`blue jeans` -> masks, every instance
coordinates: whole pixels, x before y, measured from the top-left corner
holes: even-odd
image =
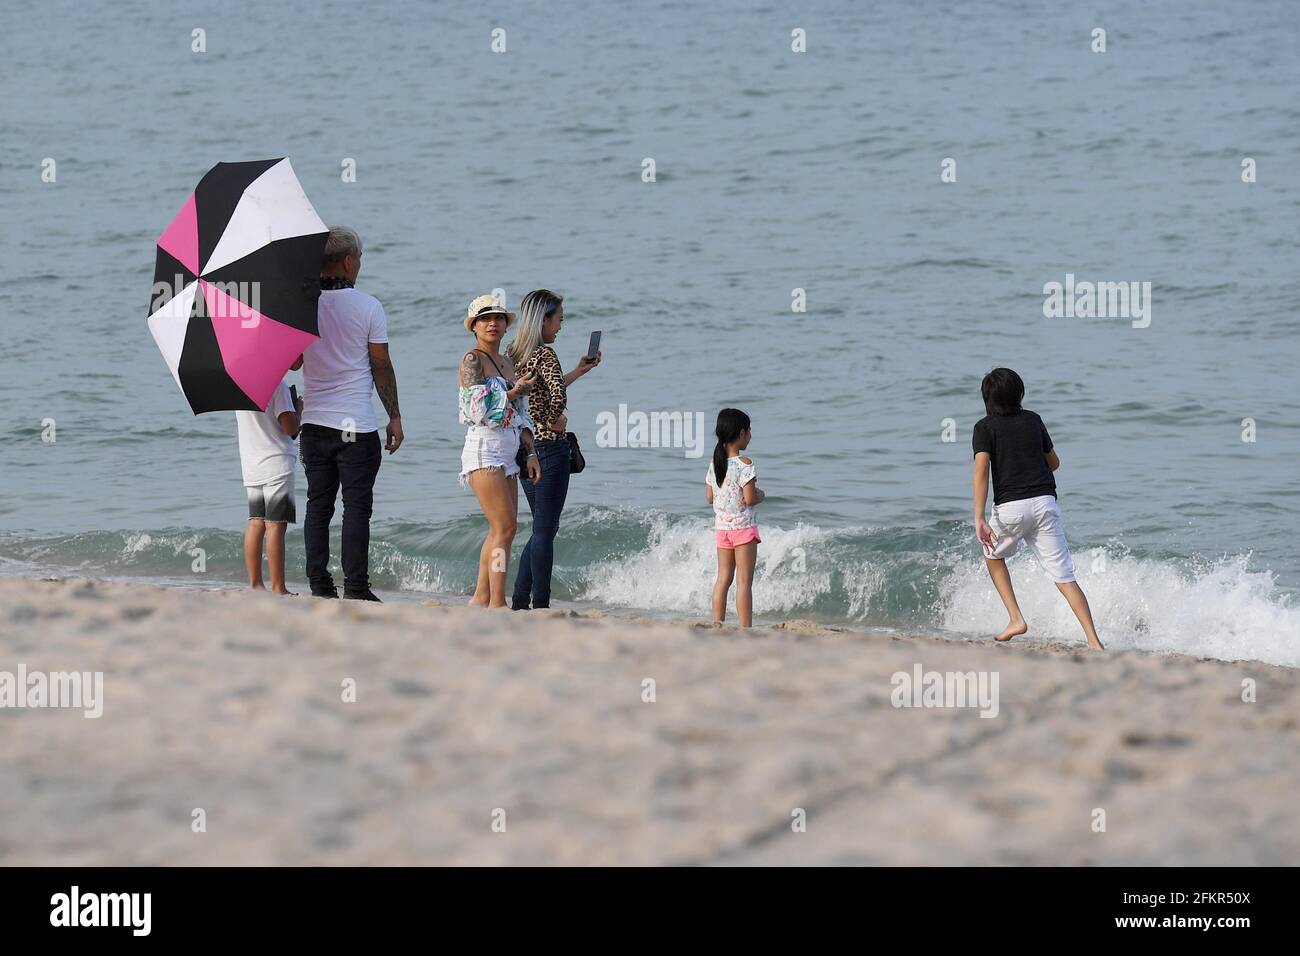
[[[542,470],[541,480],[535,485],[521,474],[521,481],[533,518],[532,533],[524,548],[517,572],[512,603],[513,609],[527,609],[531,598],[533,608],[549,608],[554,552],[554,542],[567,495],[570,476],[570,447],[567,440],[536,442],[535,447]]]

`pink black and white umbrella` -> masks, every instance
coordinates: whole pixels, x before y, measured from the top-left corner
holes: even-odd
[[[327,229],[308,200],[287,158],[218,164],[207,173],[158,240],[154,292],[147,325],[194,413],[223,410],[262,410],[297,357],[318,338],[317,312],[320,269]]]

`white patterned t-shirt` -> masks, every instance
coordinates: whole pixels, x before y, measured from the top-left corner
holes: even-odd
[[[739,456],[728,459],[727,473],[720,489],[717,485],[712,461],[709,465],[705,482],[713,489],[713,504],[716,530],[740,530],[757,526],[755,508],[744,503],[743,486],[756,478],[756,469],[753,463],[746,464]]]

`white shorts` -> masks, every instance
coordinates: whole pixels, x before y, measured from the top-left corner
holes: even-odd
[[[502,468],[507,478],[517,475],[520,470],[515,458],[520,446],[520,430],[516,428],[501,428],[485,426],[469,426],[462,454],[462,467],[459,476],[461,483],[465,484],[469,473],[486,468]]]
[[[1075,582],[1075,568],[1061,523],[1061,518],[1056,498],[1050,494],[995,505],[989,522],[996,536],[993,548],[983,548],[986,558],[1004,559],[1015,553],[1022,540],[1032,549],[1046,572],[1057,583]]]

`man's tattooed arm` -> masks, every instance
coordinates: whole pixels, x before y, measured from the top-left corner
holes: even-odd
[[[377,393],[390,419],[397,419],[401,417],[395,373],[389,354],[387,344],[373,344],[369,345],[370,355],[370,365]]]

